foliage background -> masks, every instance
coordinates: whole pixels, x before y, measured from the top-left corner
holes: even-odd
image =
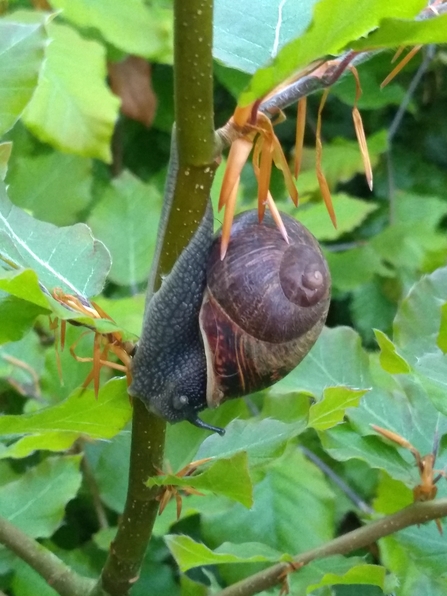
[[[263,394],[225,404],[219,411],[205,413],[206,420],[228,427],[226,438],[210,437],[185,423],[169,428],[165,459],[175,471],[194,459],[215,455],[230,465],[222,483],[204,485],[207,497],[185,497],[181,520],[176,522],[173,502],[158,520],[140,578],[132,593],[205,594],[205,585],[222,586],[247,576],[260,564],[315,547],[370,518],[395,511],[412,501],[411,488],[419,482],[410,454],[376,437],[369,425],[373,423],[399,432],[424,454],[430,452],[436,431],[441,439],[446,431],[445,380],[447,259],[447,169],[447,55],[443,47],[426,46],[382,92],[378,86],[390,70],[391,53],[383,52],[359,67],[363,93],[359,102],[374,168],[374,192],[368,190],[350,116],[356,90],[350,75],[334,87],[325,106],[323,124],[324,164],[340,226],[335,231],[322,204],[315,172],[315,132],[319,95],[309,97],[303,166],[298,185],[301,203],[298,212],[287,198],[280,174],[274,171],[273,193],[281,209],[297,216],[323,244],[333,278],[333,298],[327,329],[306,361],[290,376]],[[1,254],[37,270],[41,281],[54,288],[66,274],[71,286],[96,295],[109,265],[107,250],[72,226],[66,234],[38,224],[36,220],[66,227],[85,221],[111,254],[112,263],[105,288],[95,300],[132,339],[139,335],[144,303],[144,290],[154,248],[173,122],[172,9],[169,0],[98,3],[88,12],[83,0],[51,0],[50,7],[64,10],[55,19],[24,0],[5,4],[0,26],[0,43],[7,59],[0,62],[0,104],[0,173],[4,172],[9,200],[23,211],[12,211],[29,245],[38,237],[33,253],[47,261],[57,246],[56,278],[45,279],[38,263],[12,258],[3,228]],[[47,314],[69,318],[39,286],[30,271],[12,270],[5,265],[0,276],[0,406],[4,416],[0,420],[0,513],[42,543],[85,576],[98,576],[125,501],[130,433],[126,425],[131,415],[123,380],[108,381],[96,402],[92,391],[78,392],[90,366],[74,361],[67,348],[59,354],[64,384],[59,379],[54,336]],[[350,595],[360,583],[363,594],[445,594],[445,543],[433,523],[420,528],[412,527],[350,558],[336,557],[311,564],[291,578],[293,593]],[[257,13],[241,20],[248,10],[242,1],[235,10],[217,1],[215,39],[215,126],[226,123],[251,74],[264,64],[275,41],[275,3],[260,2]],[[0,588],[16,596],[55,594],[53,590],[23,562],[4,549],[0,550]],[[300,15],[284,13],[283,43],[300,35],[310,22],[312,4],[302,2]],[[276,131],[290,159],[293,153],[296,109],[290,108]],[[178,540],[180,533],[228,555],[227,559],[195,551],[193,570],[180,576],[178,568],[188,569],[186,549],[194,553],[195,543]],[[256,184],[249,166],[243,172],[239,209],[255,207]],[[68,325],[66,347],[77,342],[77,355],[90,355],[93,335]],[[11,206],[2,188],[0,214],[10,218]],[[422,78],[407,102],[405,98],[423,63]],[[256,35],[265,50],[252,53],[251,34]],[[217,173],[212,198],[217,197],[223,164]],[[89,245],[91,251],[77,271],[75,264]],[[442,439],[438,467],[446,465]],[[329,476],[321,470],[325,463],[333,473]]]

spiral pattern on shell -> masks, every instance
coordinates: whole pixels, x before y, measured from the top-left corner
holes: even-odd
[[[233,225],[230,245],[225,260],[220,260],[220,234],[212,245],[207,271],[207,287],[201,309],[200,324],[207,357],[207,403],[213,408],[223,401],[262,389],[276,382],[299,364],[316,340],[325,321],[329,305],[331,280],[327,265],[318,243],[309,231],[292,217],[282,214],[289,238],[289,245],[285,242],[271,217],[267,214],[260,225],[256,211],[248,211],[237,217]]]

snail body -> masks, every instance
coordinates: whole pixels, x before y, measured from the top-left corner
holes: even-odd
[[[147,408],[171,423],[187,420],[194,424],[223,434],[223,430],[204,423],[197,413],[207,407],[217,407],[226,400],[248,394],[274,384],[299,364],[315,342],[325,322],[330,300],[330,277],[327,265],[317,241],[303,225],[287,215],[281,214],[290,240],[287,245],[269,214],[259,224],[257,211],[249,211],[235,217],[228,251],[224,260],[220,260],[220,234],[213,238],[213,214],[210,203],[199,228],[156,294],[151,299],[146,309],[143,331],[133,363],[133,379],[129,393],[143,400]]]

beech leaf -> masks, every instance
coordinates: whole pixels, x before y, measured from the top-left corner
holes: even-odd
[[[4,184],[0,182],[0,258],[18,268],[30,268],[36,271],[40,281],[49,289],[57,287],[69,293],[88,297],[100,293],[110,268],[110,256],[106,247],[99,241],[94,239],[89,228],[84,224],[77,224],[73,226],[59,228],[49,223],[39,221],[13,205],[7,196]]]

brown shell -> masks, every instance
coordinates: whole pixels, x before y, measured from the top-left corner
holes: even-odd
[[[293,218],[281,214],[289,236],[290,245],[286,243],[268,215],[260,225],[255,211],[248,211],[237,217],[233,226],[230,245],[225,259],[220,261],[220,236],[213,242],[207,273],[207,287],[201,309],[200,322],[207,358],[207,402],[210,407],[215,407],[227,399],[244,395],[272,385],[296,367],[314,344],[325,322],[330,300],[330,277],[327,265],[318,243],[308,230]]]

